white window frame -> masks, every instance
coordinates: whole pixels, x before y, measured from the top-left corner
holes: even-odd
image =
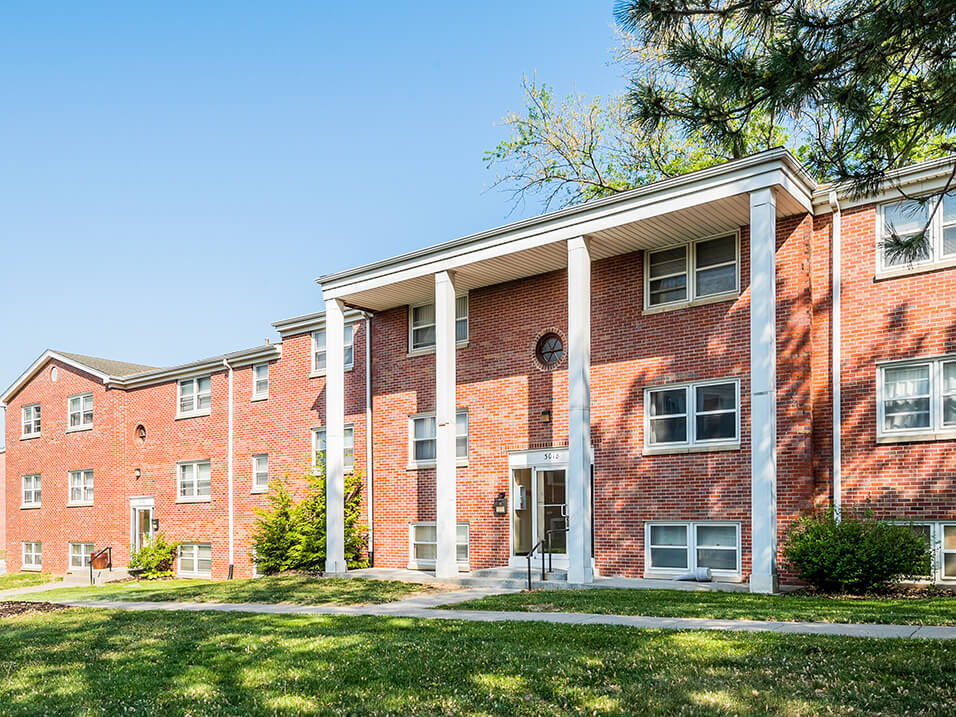
[[[92,391],[87,393],[79,394],[68,397],[68,415],[66,432],[91,430],[94,424],[93,407],[94,400]],[[73,421],[74,415],[78,416],[78,421],[74,426]],[[75,410],[73,405],[74,401],[78,401],[79,405]],[[90,402],[88,411],[86,402],[87,398]],[[84,420],[87,414],[89,414],[89,421]]]
[[[346,424],[344,427],[345,449],[344,460],[344,471],[349,472],[354,471],[355,464],[354,441],[354,424]],[[320,454],[324,456],[325,452],[325,442],[326,428],[324,427],[316,427],[312,429],[312,464],[313,468],[317,467]],[[319,436],[321,436],[322,450],[319,450]],[[349,436],[351,436],[351,446],[349,446]]]
[[[262,493],[267,492],[270,478],[269,465],[269,454],[255,454],[251,456],[252,462],[252,492],[257,493]],[[261,470],[260,461],[264,459],[265,463],[265,471]],[[265,477],[264,483],[259,480],[264,475]]]
[[[94,503],[94,473],[93,469],[79,469],[69,471],[68,478],[68,487],[67,506],[75,507],[80,506],[92,506]],[[73,494],[75,489],[79,491],[79,499],[74,499]]]
[[[211,459],[201,459],[199,460],[183,461],[177,462],[177,466],[176,503],[184,503],[211,502],[212,484]],[[204,464],[209,466],[210,481],[209,494],[203,494],[199,493],[199,466]],[[188,466],[192,466],[191,491],[184,496],[183,491],[184,479],[183,481],[184,468]]]
[[[887,443],[923,440],[951,440],[956,438],[956,425],[944,426],[944,398],[956,395],[953,391],[946,394],[944,384],[944,364],[956,363],[956,353],[925,358],[883,362],[877,364],[876,379],[876,401],[877,441]],[[916,367],[929,366],[929,426],[905,429],[885,430],[885,372],[889,369]]]
[[[176,418],[187,418],[199,416],[207,416],[211,414],[212,397],[212,386],[211,375],[203,375],[190,378],[179,379],[177,382],[177,402],[176,406],[177,410]],[[182,391],[185,384],[191,384],[192,388],[191,399],[193,403],[192,409],[188,410],[182,410],[183,398]],[[202,398],[207,398],[209,403],[208,407],[202,408],[199,407]],[[203,380],[208,381],[209,386],[207,390],[200,390],[200,385]]]
[[[323,364],[327,354],[326,329],[317,329],[311,333],[311,377],[324,376],[326,372],[326,365],[319,366],[319,355],[323,356]],[[343,339],[344,347],[344,370],[352,370],[354,366],[354,349],[355,323],[345,323]],[[323,347],[320,351],[317,347],[319,334],[323,337]]]
[[[467,346],[470,339],[470,302],[468,293],[456,294],[456,346]],[[434,300],[409,305],[407,313],[408,325],[408,355],[432,354],[435,350],[435,343],[414,346],[414,329],[427,328],[436,324],[433,323],[414,326],[413,321],[414,309],[435,304]],[[458,329],[460,323],[464,326],[464,338],[458,338]],[[465,313],[461,314],[459,310],[463,305]]]
[[[437,545],[437,542],[427,541],[416,541],[416,527],[436,527],[436,521],[417,521],[409,523],[409,558],[408,569],[418,570],[434,569],[437,561],[426,559],[416,559],[415,554],[415,545]],[[456,521],[456,531],[465,527],[466,539],[464,543],[458,541],[456,532],[456,558],[459,571],[466,571],[470,569],[470,523],[466,521]],[[457,558],[457,548],[463,545],[465,546],[466,559],[462,560]]]
[[[27,474],[21,476],[21,509],[32,509],[41,507],[42,497],[42,478],[41,474]],[[28,489],[27,485],[29,480],[31,485]],[[26,500],[29,494],[30,501]]]
[[[931,268],[956,266],[956,253],[944,254],[944,229],[956,226],[956,222],[945,223],[943,215],[944,211],[942,204],[945,196],[941,193],[930,195],[925,205],[927,215],[932,214],[927,230],[929,250],[927,259],[906,264],[886,265],[883,243],[889,236],[885,221],[885,212],[887,208],[915,200],[909,199],[897,199],[882,203],[877,207],[875,232],[876,240],[876,258],[877,276],[892,276],[919,272]],[[956,199],[956,190],[947,193]]]
[[[182,577],[203,578],[211,578],[213,557],[211,543],[181,543],[177,552],[177,574]],[[209,548],[209,553],[210,569],[206,571],[199,569],[200,553],[200,548]],[[189,561],[192,569],[188,570],[184,569],[183,565],[185,560]],[[183,553],[188,552],[192,555],[185,557]]]
[[[40,436],[42,429],[42,412],[40,403],[34,403],[22,407],[21,416],[21,438],[31,438]],[[31,430],[27,431],[28,426]]]
[[[266,400],[269,396],[270,380],[270,364],[266,362],[264,363],[254,364],[251,371],[252,377],[252,401]],[[263,368],[265,371],[265,376],[260,378],[259,373]]]
[[[25,541],[22,543],[21,564],[21,570],[26,571],[42,571],[43,564],[42,555],[42,541]],[[30,556],[30,562],[28,562],[28,556]]]
[[[946,554],[956,554],[956,549],[946,549],[944,539],[947,526],[956,532],[956,520],[914,520],[912,521],[892,521],[895,523],[916,526],[928,526],[930,530],[930,542],[932,557],[932,562],[930,572],[927,576],[917,576],[909,582],[921,583],[928,582],[938,582],[948,584],[956,583],[956,574],[949,576],[944,575]]]
[[[716,578],[722,578],[726,580],[740,580],[742,576],[742,558],[741,523],[736,521],[709,520],[691,521],[671,520],[645,521],[644,559],[645,563],[644,571],[645,577],[662,576],[670,577],[697,569],[697,548],[730,550],[730,548],[699,545],[697,541],[697,528],[702,527],[734,527],[736,532],[736,564],[734,570],[715,569],[711,568],[712,575]],[[687,568],[656,567],[652,566],[651,541],[651,527],[685,526],[687,538]],[[682,546],[657,546],[663,547],[678,548]]]
[[[689,242],[684,242],[644,251],[644,265],[643,300],[645,313],[663,311],[669,308],[683,308],[728,300],[739,297],[741,281],[740,277],[741,261],[740,230],[722,232]],[[735,289],[713,294],[697,295],[697,266],[697,245],[730,236],[734,236],[735,256]],[[659,252],[685,247],[685,265],[687,296],[683,299],[656,304],[650,304],[650,256]],[[730,262],[705,268],[712,269],[730,265]],[[667,277],[655,277],[656,280]],[[680,274],[667,275],[676,276]]]
[[[456,414],[456,466],[467,466],[470,450],[470,421],[468,409],[457,409]],[[436,460],[430,460],[416,461],[415,456],[415,421],[425,419],[436,418],[436,413],[432,411],[408,416],[408,470],[427,468],[432,468],[436,466]],[[457,430],[457,422],[460,415],[465,415],[465,434],[459,434]],[[457,441],[461,438],[465,438],[465,455],[461,456],[457,455]],[[436,422],[436,436],[433,438],[417,440],[437,440],[437,420]]]
[[[72,542],[68,544],[68,559],[69,571],[82,570],[89,567],[91,558],[96,549],[93,542]],[[77,559],[80,564],[76,565]]]
[[[739,449],[741,440],[741,415],[740,382],[739,378],[723,378],[644,387],[644,454],[649,455],[682,452],[703,452],[711,450],[724,450]],[[733,384],[735,396],[735,438],[697,439],[696,434],[696,419],[698,415],[709,415],[715,413],[729,413],[732,409],[723,409],[713,412],[696,412],[696,388],[725,384]],[[685,390],[685,400],[686,414],[672,414],[676,416],[685,415],[687,429],[686,440],[682,442],[651,443],[651,394],[655,392],[677,390]]]
[[[253,546],[252,551],[251,559],[252,567],[252,576],[254,579],[261,578],[266,576],[266,574],[260,570],[258,558],[257,553],[255,546]]]

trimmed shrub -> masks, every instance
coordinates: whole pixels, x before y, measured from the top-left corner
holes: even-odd
[[[914,532],[910,524],[895,524],[875,519],[871,511],[854,513],[844,510],[840,521],[832,508],[824,512],[818,511],[803,516],[791,526],[783,552],[783,557],[800,578],[819,590],[830,592],[866,593],[910,577],[924,576],[930,573],[932,552],[924,539]]]
[[[132,555],[128,565],[131,570],[142,570],[141,576],[146,579],[155,579],[173,576],[173,566],[179,544],[167,542],[163,534],[159,533]]]
[[[324,466],[320,465],[303,477],[305,488],[299,500],[293,495],[288,478],[270,482],[268,498],[271,509],[257,509],[257,519],[252,535],[255,559],[261,573],[272,574],[292,570],[312,572],[324,571],[326,556],[326,499]],[[367,528],[359,522],[361,504],[362,474],[354,473],[345,476],[345,558],[349,568],[367,567],[366,548]]]

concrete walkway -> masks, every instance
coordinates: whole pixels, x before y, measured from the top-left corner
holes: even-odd
[[[420,619],[442,619],[478,622],[513,621],[577,625],[611,625],[652,629],[733,631],[738,632],[768,632],[786,634],[806,634],[877,638],[909,638],[956,639],[956,627],[936,626],[853,624],[743,620],[722,620],[698,618],[674,618],[593,614],[583,613],[506,612],[444,609],[429,609],[435,605],[444,605],[501,593],[502,590],[471,589],[398,601],[380,605],[336,606],[307,606],[251,603],[229,604],[218,603],[122,601],[54,601],[69,606],[141,611],[157,610],[174,611],[204,611],[296,615],[330,615],[396,617]]]

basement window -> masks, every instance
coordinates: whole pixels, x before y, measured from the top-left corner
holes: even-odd
[[[178,574],[184,577],[211,578],[211,544],[205,543],[194,544],[186,543],[179,546],[179,559]]]
[[[42,543],[31,541],[22,543],[22,570],[27,571],[38,571],[42,570]]]
[[[437,531],[436,522],[413,522],[409,526],[409,569],[435,569],[437,556]],[[459,570],[468,570],[470,557],[469,553],[470,527],[468,522],[458,522],[456,537],[456,557]]]
[[[69,548],[70,570],[76,570],[89,567],[94,548],[94,543],[70,543]]]
[[[688,572],[697,568],[710,568],[715,576],[739,577],[741,569],[740,540],[740,523],[709,522],[665,522],[645,524],[645,574],[657,573],[670,575]]]

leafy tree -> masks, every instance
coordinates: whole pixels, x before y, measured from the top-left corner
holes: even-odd
[[[257,565],[264,574],[273,574],[290,570],[316,572],[324,570],[326,555],[326,486],[324,465],[320,462],[315,469],[307,472],[302,479],[303,489],[297,497],[289,478],[271,481],[268,497],[270,509],[257,509],[257,518],[252,537]],[[345,558],[349,568],[368,567],[365,553],[367,533],[366,527],[360,523],[362,476],[359,472],[345,476]]]
[[[816,0],[618,0],[615,11],[622,41],[615,57],[629,79],[625,93],[605,98],[587,98],[574,94],[558,101],[548,85],[524,79],[526,110],[503,117],[511,135],[483,156],[488,166],[500,170],[495,185],[509,187],[516,203],[540,195],[545,207],[570,205],[778,146],[787,146],[819,179],[850,183],[861,194],[886,181],[887,170],[956,151],[956,4],[951,0]],[[890,236],[887,251],[912,262],[925,250],[925,232],[909,240]]]

